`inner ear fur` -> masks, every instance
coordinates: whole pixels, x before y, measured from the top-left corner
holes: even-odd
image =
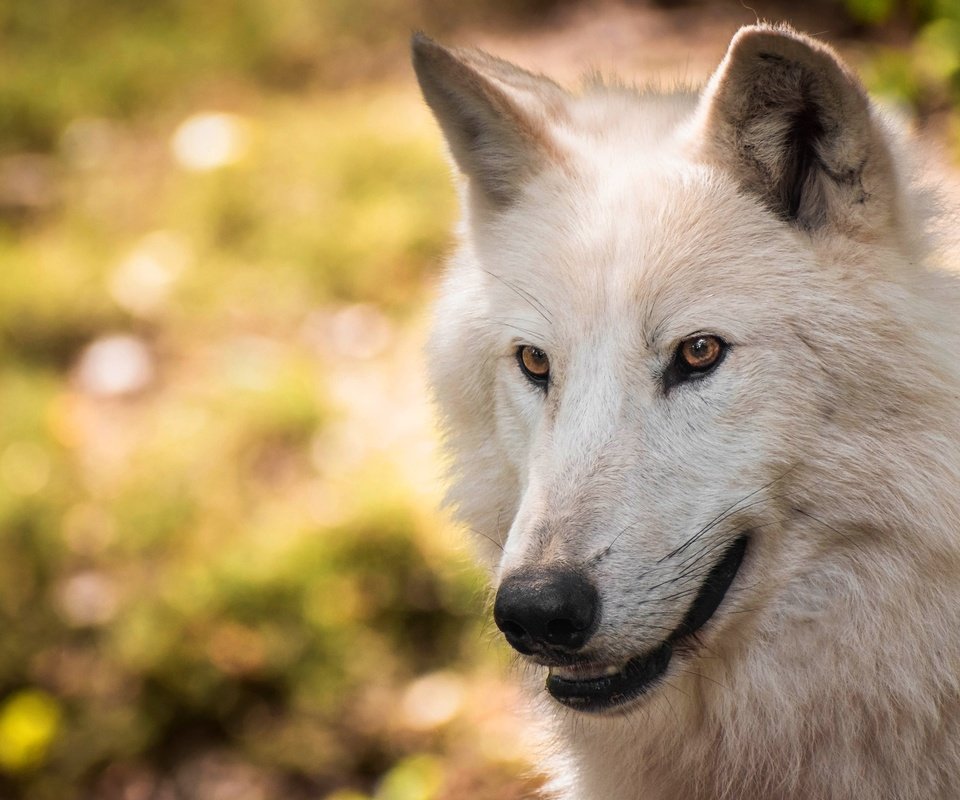
[[[423,95],[441,127],[455,161],[479,195],[490,207],[501,208],[510,205],[516,198],[523,184],[539,171],[556,153],[547,129],[547,120],[562,113],[565,91],[552,81],[477,50],[457,50],[446,48],[421,33],[415,33],[411,43],[413,64]]]
[[[859,81],[830,48],[788,28],[753,26],[739,30],[704,95],[703,146],[708,157],[731,171],[744,190],[758,196],[774,213],[804,229],[813,230],[829,224],[852,226],[884,224],[893,206],[894,183],[889,152],[882,132],[873,118],[870,102]]]

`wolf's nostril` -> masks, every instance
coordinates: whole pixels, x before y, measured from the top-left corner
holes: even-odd
[[[527,632],[521,625],[511,621],[505,621],[498,626],[505,635],[518,638],[526,636]]]
[[[592,633],[599,615],[599,605],[597,591],[581,572],[566,568],[539,568],[514,572],[506,577],[498,590],[494,608],[494,616],[496,623],[511,645],[522,653],[529,654],[535,650],[547,648],[561,648],[568,651],[581,649]]]

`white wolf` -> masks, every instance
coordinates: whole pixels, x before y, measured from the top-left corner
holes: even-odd
[[[743,28],[703,92],[664,94],[593,83],[577,96],[546,79],[474,50],[449,50],[418,34],[412,58],[422,88],[464,176],[461,241],[442,288],[428,357],[454,471],[450,500],[483,546],[497,591],[493,614],[500,629],[538,677],[533,689],[551,714],[561,747],[556,790],[578,800],[725,798],[958,798],[960,789],[960,293],[953,278],[933,263],[923,201],[890,125],[871,103],[857,79],[828,47],[784,27]]]

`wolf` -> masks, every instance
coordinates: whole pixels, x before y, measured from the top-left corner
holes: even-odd
[[[451,472],[449,500],[490,571],[495,624],[519,655],[532,700],[543,712],[557,745],[546,757],[553,796],[581,800],[960,798],[960,290],[938,243],[935,210],[899,127],[869,98],[858,78],[830,47],[787,27],[761,24],[741,29],[703,90],[657,91],[593,79],[578,93],[478,50],[447,48],[418,33],[412,43],[414,71],[461,176],[459,242],[442,281],[427,354]]]

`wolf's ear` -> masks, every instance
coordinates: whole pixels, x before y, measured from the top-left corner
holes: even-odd
[[[786,28],[753,26],[741,29],[732,40],[726,56],[709,83],[702,105],[703,143],[708,158],[730,169],[745,190],[757,195],[772,211],[810,231],[832,222],[846,227],[881,223],[892,212],[894,181],[888,147],[872,115],[869,100],[857,78],[828,47]]]
[[[418,32],[412,39],[412,61],[423,95],[441,126],[455,161],[481,195],[492,207],[501,208],[512,203],[524,182],[537,173],[557,152],[547,129],[548,118],[562,113],[565,92],[555,83],[479,51],[447,49]]]

